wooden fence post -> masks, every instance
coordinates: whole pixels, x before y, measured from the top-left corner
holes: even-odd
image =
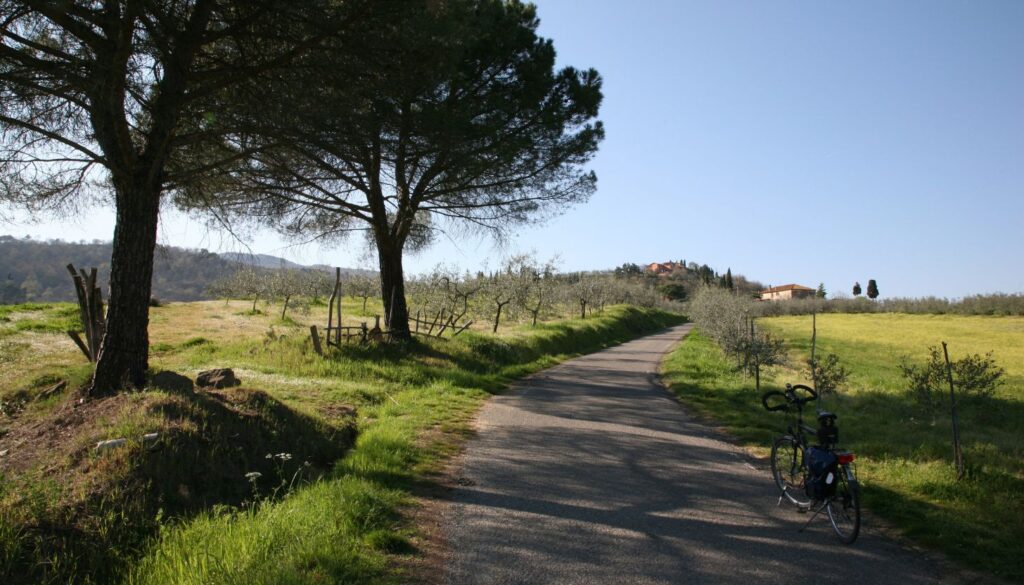
[[[73,280],[79,305],[79,316],[82,323],[85,340],[83,341],[76,331],[66,332],[92,363],[97,360],[99,348],[105,332],[105,319],[101,289],[96,286],[97,276],[97,268],[92,268],[87,274],[85,270],[76,270],[73,264],[68,263],[67,268]]]
[[[320,340],[319,334],[316,325],[312,325],[310,328],[310,333],[314,351],[321,356],[323,355],[323,351]]]

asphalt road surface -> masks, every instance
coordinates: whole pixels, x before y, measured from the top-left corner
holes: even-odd
[[[492,399],[481,412],[477,436],[468,446],[451,506],[445,514],[444,529],[449,548],[444,581],[452,585],[573,584],[796,583],[891,584],[908,585],[954,581],[938,565],[866,527],[854,546],[841,545],[835,537],[824,513],[804,532],[797,531],[809,517],[778,503],[778,494],[766,467],[689,416],[657,381],[657,368],[664,354],[690,330],[683,326],[571,361],[529,378],[507,394]]]

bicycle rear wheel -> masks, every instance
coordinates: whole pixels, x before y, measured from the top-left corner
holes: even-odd
[[[840,465],[837,481],[836,492],[829,500],[826,506],[828,515],[833,528],[840,540],[846,544],[852,544],[857,538],[859,534],[861,519],[859,496],[859,486],[852,467],[848,464]]]
[[[810,505],[810,498],[806,495],[805,486],[806,469],[804,465],[804,452],[803,447],[794,437],[786,435],[777,438],[773,443],[771,454],[771,469],[776,484],[786,499],[797,506],[806,507]]]

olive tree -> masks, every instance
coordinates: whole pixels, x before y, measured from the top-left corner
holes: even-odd
[[[379,278],[375,275],[360,274],[348,278],[348,285],[347,287],[351,295],[362,299],[362,311],[365,315],[368,299],[380,293],[380,289]]]
[[[282,267],[270,273],[267,278],[267,287],[268,297],[272,300],[282,302],[281,320],[285,319],[290,305],[295,298],[300,297],[306,292],[306,277],[303,270],[290,269]],[[308,310],[308,301],[305,305]]]
[[[527,278],[526,287],[518,300],[520,306],[530,314],[532,326],[536,326],[540,315],[551,308],[556,300],[557,282],[557,257],[540,264],[532,255],[523,257],[521,272],[523,278]]]

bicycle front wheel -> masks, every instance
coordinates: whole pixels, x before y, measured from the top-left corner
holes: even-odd
[[[797,506],[806,507],[810,505],[810,498],[806,495],[805,486],[806,470],[804,464],[804,448],[794,437],[786,435],[777,438],[773,443],[771,454],[771,469],[776,484],[786,499]]]
[[[859,486],[852,467],[848,464],[842,464],[838,471],[836,492],[829,500],[826,507],[830,521],[835,532],[843,543],[851,544],[858,538],[861,521],[861,516],[859,496]]]

